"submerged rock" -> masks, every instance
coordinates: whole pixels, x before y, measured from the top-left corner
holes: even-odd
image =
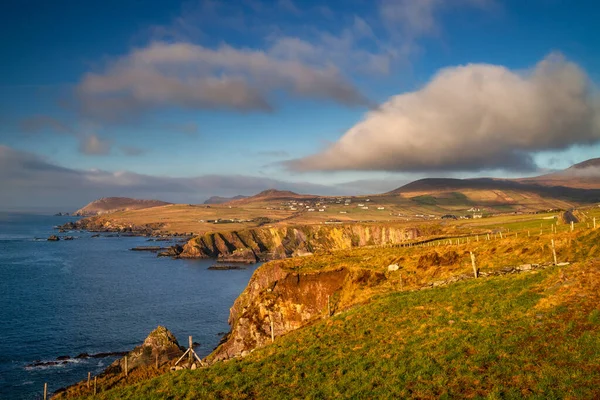
[[[60,239],[59,237],[55,235],[52,235],[48,237],[47,241],[59,241]]]

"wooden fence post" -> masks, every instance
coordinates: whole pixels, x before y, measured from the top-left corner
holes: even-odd
[[[95,375],[94,380],[94,395],[98,394],[97,393],[97,378]]]
[[[593,228],[596,229],[596,217],[594,217],[593,220]]]
[[[571,221],[571,232],[575,231],[574,230],[574,223],[575,222]]]
[[[125,372],[125,377],[129,376],[128,375],[128,359],[127,355],[125,355],[124,360],[125,369],[124,374]]]
[[[44,386],[43,399],[46,400],[47,400],[47,385],[49,384],[45,383],[44,382]]]
[[[89,389],[90,389],[91,379],[91,372],[88,372],[87,387]]]
[[[330,303],[330,297],[328,294],[327,298],[327,302],[328,316],[329,317],[331,316]]]
[[[557,257],[555,247],[554,239],[551,240],[551,241],[553,256],[554,261],[554,265],[557,265]]]
[[[500,238],[503,239],[503,236],[501,231],[499,232],[500,234]]]
[[[156,369],[160,368],[159,367],[159,356],[160,355],[156,354],[155,363]]]
[[[270,314],[270,318],[271,332],[271,338],[272,344],[274,341],[274,323],[273,319],[272,314]]]
[[[470,252],[471,261],[474,275],[475,278],[478,278],[478,272],[476,267],[476,263],[475,256],[473,252]]]
[[[193,347],[193,340],[191,334],[188,339],[189,343],[189,347],[190,351],[189,353],[189,357],[190,367],[194,360]]]

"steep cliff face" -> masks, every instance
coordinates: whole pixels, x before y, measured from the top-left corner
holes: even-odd
[[[185,245],[181,258],[218,258],[229,261],[251,261],[281,259],[293,256],[304,255],[319,251],[339,250],[372,245],[394,244],[419,237],[419,231],[414,228],[401,228],[390,226],[354,225],[310,225],[295,227],[258,228],[239,231],[210,233],[192,239]]]
[[[383,273],[370,270],[353,270],[345,268],[330,270],[307,272],[298,272],[284,268],[277,262],[270,262],[260,267],[254,274],[244,292],[238,297],[230,311],[229,323],[231,327],[231,331],[220,346],[209,357],[210,362],[231,358],[271,342],[272,335],[276,337],[304,326],[316,319],[325,317],[348,305],[352,304],[354,293],[362,287],[370,287],[382,284],[387,279]]]

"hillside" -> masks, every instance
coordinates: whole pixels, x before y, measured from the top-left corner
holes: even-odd
[[[588,179],[589,188],[569,187],[568,182],[561,186],[542,184],[543,177],[513,180],[485,178],[464,179],[430,178],[416,181],[387,193],[367,196],[327,196],[307,195],[271,189],[246,198],[233,199],[223,204],[195,205],[176,205],[146,210],[132,209],[128,211],[114,212],[93,222],[98,229],[119,230],[136,228],[145,234],[179,234],[201,235],[211,232],[236,231],[264,226],[273,227],[339,223],[363,223],[382,222],[405,223],[433,221],[446,214],[467,217],[512,213],[534,213],[542,211],[561,209],[565,210],[600,202],[600,181],[596,186]],[[600,162],[596,158],[566,169],[563,173],[592,173]],[[570,183],[581,182],[569,178]],[[564,182],[554,179],[555,184]]]
[[[269,189],[261,192],[255,195],[239,200],[234,201],[233,203],[238,204],[247,204],[267,202],[288,201],[307,199],[316,199],[320,196],[310,195],[306,195],[300,194],[290,191],[285,191],[273,189]]]
[[[229,197],[213,196],[206,200],[203,204],[221,204],[229,202],[235,200],[239,200],[247,198],[249,196],[238,195],[237,196]]]
[[[592,189],[600,189],[600,158],[595,158],[574,165],[564,170],[536,177],[520,179],[517,181],[525,183],[534,183],[546,186],[559,186],[575,188]]]
[[[91,216],[111,213],[119,211],[123,211],[143,209],[171,204],[167,202],[156,200],[144,200],[122,197],[106,197],[93,201],[77,211],[72,215],[83,216]]]
[[[427,196],[432,204],[444,203],[435,201],[436,197],[440,199],[454,197],[456,205],[466,206],[473,205],[482,207],[508,206],[516,210],[520,208],[524,210],[535,207],[539,209],[548,208],[568,208],[578,204],[594,203],[600,201],[600,185],[589,189],[563,186],[549,186],[540,184],[534,181],[484,178],[468,179],[428,178],[415,181],[388,193],[388,195],[400,195],[422,203],[427,203]]]
[[[95,398],[105,399],[212,398],[469,398],[478,397],[501,398],[598,398],[600,394],[600,370],[596,362],[600,352],[600,266],[598,248],[599,232],[580,224],[573,234],[565,225],[554,235],[546,228],[542,234],[529,236],[526,230],[517,230],[518,238],[511,235],[448,242],[443,240],[411,248],[360,249],[311,257],[272,262],[259,268],[232,310],[234,334],[215,354],[258,347],[226,362],[217,362],[205,369],[171,373],[130,386],[100,392]],[[571,261],[570,265],[551,265],[550,238],[555,240],[559,261]],[[472,278],[469,251],[476,253],[481,278]],[[271,343],[268,321],[275,319],[275,341]],[[399,266],[398,272],[387,270],[391,262]]]

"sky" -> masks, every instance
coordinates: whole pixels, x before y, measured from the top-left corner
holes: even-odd
[[[0,3],[0,210],[51,209],[69,211],[99,197],[126,196],[196,204],[211,196],[250,195],[269,188],[324,195],[379,194],[424,177],[517,177],[537,175],[600,156],[600,56],[598,52],[600,7],[596,1],[528,0],[352,0],[338,1],[294,0],[184,1],[148,0],[62,1],[8,0]]]

